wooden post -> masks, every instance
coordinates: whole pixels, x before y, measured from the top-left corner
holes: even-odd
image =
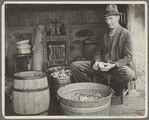
[[[134,15],[134,9],[135,5],[133,4],[129,4],[127,5],[126,14],[126,21],[127,21],[126,25],[126,29],[128,29],[132,34],[133,36],[134,32],[133,29]],[[137,81],[131,81],[129,84],[129,89],[131,90],[135,89],[135,82]],[[133,59],[134,61],[135,62],[135,54]],[[134,44],[133,47],[135,47]],[[135,51],[135,48],[134,49]],[[136,65],[137,64],[135,64],[135,65]]]
[[[6,3],[5,10],[5,27],[9,27],[9,13],[8,8]]]
[[[35,29],[34,46],[33,44],[33,59],[32,70],[39,70],[37,71],[42,70],[43,70],[44,59],[43,56],[44,58],[43,52],[44,54],[43,49],[44,49],[43,44],[43,31],[45,31],[45,26],[43,25],[38,25]]]
[[[132,28],[133,21],[134,11],[134,4],[129,4],[127,5],[126,14],[126,18],[127,24],[126,22],[126,27],[129,31],[133,33]]]
[[[66,40],[67,48],[66,47],[67,51],[66,50],[67,53],[67,57],[66,55],[67,59],[67,63],[68,61],[67,65],[70,65],[70,39],[68,35],[67,38],[67,42]]]

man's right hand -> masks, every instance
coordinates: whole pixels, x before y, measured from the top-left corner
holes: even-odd
[[[93,66],[94,71],[95,70],[98,70],[99,68],[103,68],[104,66],[103,62],[100,62],[96,61]]]

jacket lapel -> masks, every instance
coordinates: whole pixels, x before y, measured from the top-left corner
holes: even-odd
[[[117,29],[114,37],[113,40],[111,51],[113,51],[114,48],[119,39],[120,34],[121,30],[121,26],[119,24],[119,27]]]

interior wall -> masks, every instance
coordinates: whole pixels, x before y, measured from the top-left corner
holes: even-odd
[[[85,10],[79,11],[81,10],[77,10],[73,11],[56,11],[40,12],[36,12],[36,11],[33,13],[25,13],[13,14],[9,14],[9,27],[27,26],[34,26],[39,24],[48,25],[53,27],[54,26],[51,22],[51,20],[58,19],[60,19],[60,22],[63,23],[64,23],[64,25],[75,23],[82,23],[97,22],[97,23],[101,22],[100,16],[102,13],[102,11],[98,10]],[[59,23],[58,25],[60,25]]]
[[[136,68],[138,79],[141,77],[144,77],[140,79],[146,80],[145,79],[145,70],[146,66],[145,62],[146,56],[146,47],[145,47],[147,42],[146,39],[147,41],[145,34],[146,33],[145,28],[147,25],[145,23],[145,5],[141,5],[137,4],[139,5],[134,5],[134,12],[133,19],[131,27],[132,28],[131,32],[133,33],[134,47],[135,54],[136,58]]]

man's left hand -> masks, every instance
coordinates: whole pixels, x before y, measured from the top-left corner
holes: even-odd
[[[108,71],[116,66],[116,64],[106,63],[104,63],[104,67],[100,68],[102,72],[103,71]]]

